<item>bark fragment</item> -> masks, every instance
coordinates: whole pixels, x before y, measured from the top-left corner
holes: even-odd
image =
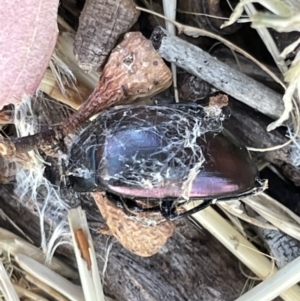
[[[126,33],[138,19],[140,12],[136,10],[134,1],[130,0],[87,0],[80,17],[79,27],[75,39],[75,53],[79,66],[85,71],[89,72],[93,70],[98,71],[103,64],[116,43],[121,34]]]

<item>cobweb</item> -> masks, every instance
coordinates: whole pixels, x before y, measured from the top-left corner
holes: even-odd
[[[205,160],[198,139],[205,139],[205,133],[219,133],[222,129],[223,114],[218,110],[213,114],[196,105],[176,105],[174,106],[130,106],[113,108],[103,112],[81,132],[76,136],[69,155],[69,174],[85,178],[96,176],[107,182],[121,184],[137,188],[144,191],[171,185],[179,185],[180,197],[188,199],[193,181],[199,172]],[[39,213],[42,240],[41,245],[48,261],[58,245],[70,242],[69,238],[70,234],[66,221],[68,206],[61,197],[59,189],[51,184],[44,176],[46,163],[38,152],[30,152],[31,162],[31,168],[27,168],[17,165],[16,179],[17,183],[15,190],[21,203]],[[25,136],[37,132],[39,125],[35,116],[32,111],[30,98],[16,109],[15,122],[19,136]],[[139,141],[139,137],[143,137],[142,144],[135,148],[130,142]],[[46,234],[45,225],[46,219],[52,228],[50,233]],[[97,157],[96,152],[99,148],[101,151]],[[113,162],[119,162],[116,166]]]
[[[291,138],[293,142],[293,144],[291,144],[290,157],[291,164],[296,167],[299,167],[300,165],[300,137],[298,136],[295,137],[290,127],[288,127],[287,136],[290,140]]]
[[[41,241],[41,247],[45,255],[45,261],[48,262],[51,260],[53,253],[56,248],[54,241],[58,240],[57,245],[61,244],[66,237],[67,226],[66,221],[67,211],[68,207],[61,197],[58,188],[50,183],[44,176],[45,166],[47,164],[37,151],[29,151],[30,160],[25,168],[16,161],[16,180],[15,193],[18,197],[19,202],[31,209],[32,212],[37,211],[40,219]],[[25,136],[36,133],[39,127],[38,121],[32,110],[31,98],[26,98],[21,105],[15,108],[15,116],[14,121],[18,136]],[[50,233],[46,234],[45,227],[45,219],[50,226],[58,225],[51,229]],[[68,237],[65,242],[68,243]]]
[[[82,131],[75,141],[70,153],[70,159],[69,174],[83,178],[96,177],[101,181],[112,185],[129,187],[133,191],[142,191],[146,194],[151,191],[167,186],[172,188],[178,197],[188,200],[193,181],[201,169],[205,160],[199,139],[205,140],[205,133],[219,133],[222,129],[222,123],[224,116],[219,109],[216,114],[208,113],[201,107],[196,105],[175,105],[173,106],[127,106],[114,108],[104,111],[87,128]],[[161,189],[160,198],[165,197]]]

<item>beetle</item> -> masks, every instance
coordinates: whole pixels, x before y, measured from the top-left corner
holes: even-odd
[[[126,106],[109,109],[103,112],[81,132],[74,142],[69,153],[68,178],[73,189],[78,192],[106,191],[107,198],[130,215],[130,211],[141,212],[160,212],[165,218],[170,220],[189,215],[205,208],[216,201],[222,201],[242,198],[259,192],[265,189],[267,180],[260,180],[257,168],[247,149],[228,131],[221,126],[225,115],[209,116],[204,108],[198,105],[183,105],[153,106]],[[203,200],[196,207],[188,211],[181,210],[183,204],[194,200]]]

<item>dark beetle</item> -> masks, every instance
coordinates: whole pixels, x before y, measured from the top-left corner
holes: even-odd
[[[194,105],[176,105],[172,106],[146,106],[113,108],[102,113],[84,130],[74,142],[69,155],[70,160],[68,171],[70,182],[75,191],[81,192],[105,190],[109,199],[128,213],[132,211],[160,211],[165,218],[172,219],[190,214],[205,208],[216,200],[226,200],[242,198],[258,192],[264,189],[266,182],[258,179],[258,172],[256,166],[246,148],[230,133],[222,128],[223,114],[213,117],[209,117],[204,108]],[[180,206],[191,200],[204,200],[201,204],[189,211],[181,212]]]

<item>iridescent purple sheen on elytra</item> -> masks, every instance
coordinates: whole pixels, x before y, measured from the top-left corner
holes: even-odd
[[[176,198],[183,194],[182,181],[178,181],[178,177],[181,176],[178,166],[163,166],[157,166],[157,177],[163,177],[162,182],[157,179],[158,185],[153,185],[153,177],[151,177],[152,181],[146,182],[142,185],[127,185],[130,180],[130,175],[123,175],[128,179],[125,181],[120,180],[120,175],[116,181],[114,175],[119,174],[128,169],[124,165],[134,166],[136,161],[146,161],[150,158],[158,160],[164,160],[163,156],[160,152],[155,157],[155,151],[158,147],[163,145],[162,137],[159,137],[152,132],[141,130],[137,131],[127,130],[118,133],[111,139],[107,139],[106,147],[98,149],[98,156],[103,156],[105,159],[101,170],[100,177],[107,181],[109,190],[125,196],[137,197],[162,198]],[[216,135],[206,134],[205,140],[199,139],[198,144],[202,146],[203,154],[206,159],[192,183],[192,187],[189,193],[190,198],[216,198],[220,196],[233,196],[244,192],[253,188],[255,184],[255,179],[257,176],[257,170],[245,148],[240,145],[226,130]],[[140,168],[139,173],[146,172]],[[145,166],[145,162],[141,165]]]
[[[246,148],[234,137],[227,131],[222,129],[222,115],[215,118],[208,118],[201,107],[185,107],[139,106],[112,109],[105,111],[81,133],[70,152],[70,174],[74,175],[74,189],[79,191],[106,190],[118,195],[130,198],[161,199],[165,198],[206,199],[238,195],[249,191],[255,187],[255,180],[258,174],[256,167]]]

